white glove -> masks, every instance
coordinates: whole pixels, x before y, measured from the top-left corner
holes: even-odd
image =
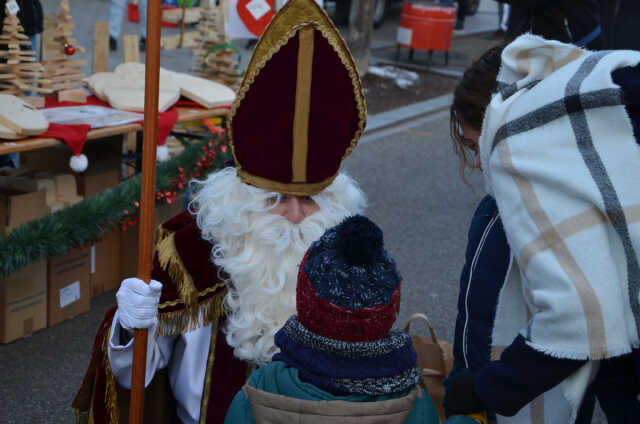
[[[162,284],[152,279],[148,285],[143,281],[137,278],[129,278],[122,281],[121,285],[116,294],[118,309],[118,317],[121,327],[127,330],[140,329],[149,329],[155,326],[157,322],[158,305],[162,289]]]

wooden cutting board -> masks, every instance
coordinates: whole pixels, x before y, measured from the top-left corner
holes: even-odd
[[[103,101],[107,101],[106,95],[104,91],[105,86],[109,85],[109,82],[117,79],[117,74],[110,72],[101,72],[94,74],[89,77],[87,83],[90,91],[98,98]]]
[[[0,94],[0,138],[11,139],[18,139],[41,134],[47,130],[49,123],[42,113],[31,105],[18,97],[12,95]]]
[[[233,102],[236,96],[234,91],[227,86],[202,78],[182,73],[173,73],[171,77],[176,81],[180,88],[181,95],[209,109],[220,106],[229,105]]]
[[[123,79],[109,82],[104,88],[105,95],[109,103],[113,108],[123,110],[138,112],[144,112],[144,97],[145,83],[144,78],[138,78],[136,79]],[[180,87],[169,77],[161,76],[158,103],[158,111],[164,112],[177,102],[180,96]]]
[[[118,65],[113,72],[114,77],[110,78],[105,78],[102,83],[97,83],[96,89],[101,91],[111,106],[116,109],[138,112],[144,112],[145,65],[140,63],[132,62],[129,62]],[[162,69],[160,71],[160,83],[158,108],[161,113],[167,110],[180,98],[180,89],[176,82],[171,78],[172,72]]]

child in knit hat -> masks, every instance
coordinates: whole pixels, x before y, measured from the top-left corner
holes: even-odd
[[[328,231],[309,248],[299,269],[297,292],[297,311],[276,334],[275,341],[280,350],[271,363],[255,371],[241,391],[237,393],[226,416],[225,424],[242,423],[373,423],[415,423],[438,424],[438,416],[434,405],[425,391],[418,386],[420,374],[416,364],[416,353],[408,336],[400,330],[391,330],[399,308],[401,280],[394,261],[384,249],[382,231],[366,217],[354,215]]]

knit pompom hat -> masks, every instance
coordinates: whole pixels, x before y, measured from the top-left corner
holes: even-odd
[[[314,242],[307,252],[299,268],[297,291],[297,317],[300,323],[310,331],[326,338],[350,342],[365,342],[379,340],[387,335],[395,322],[400,300],[400,275],[393,260],[384,249],[382,231],[366,217],[357,215],[346,219],[338,225],[328,230],[318,241]]]

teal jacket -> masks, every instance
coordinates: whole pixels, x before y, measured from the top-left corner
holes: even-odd
[[[255,370],[249,379],[248,384],[253,388],[290,398],[311,401],[378,402],[406,397],[413,390],[408,390],[397,394],[373,396],[361,395],[335,396],[311,384],[303,382],[299,379],[298,370],[282,362],[276,361]],[[417,397],[405,423],[410,424],[438,424],[438,416],[435,406],[425,391],[421,389],[422,397]],[[225,424],[255,424],[251,404],[245,393],[241,390],[236,394],[226,415]]]

